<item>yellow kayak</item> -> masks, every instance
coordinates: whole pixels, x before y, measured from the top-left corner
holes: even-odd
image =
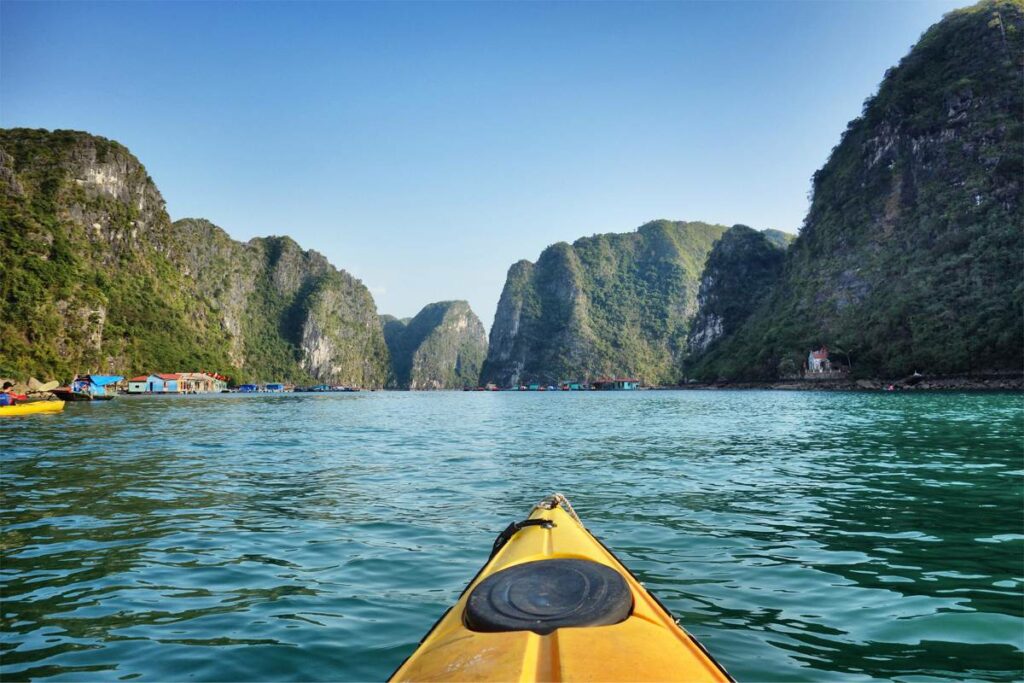
[[[584,528],[564,497],[558,493],[535,506],[527,520],[509,526],[497,539],[490,559],[465,590],[456,604],[441,617],[417,648],[392,676],[392,681],[691,681],[732,681],[730,676],[639,582],[617,558]]]
[[[63,410],[65,401],[40,401],[18,404],[10,406],[0,406],[0,417],[30,415],[30,414],[58,412]]]

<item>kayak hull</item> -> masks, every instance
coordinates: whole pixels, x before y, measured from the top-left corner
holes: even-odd
[[[732,680],[695,639],[685,632],[665,609],[636,579],[626,567],[567,511],[556,505],[547,510],[543,503],[530,514],[530,520],[546,520],[553,524],[550,529],[538,524],[518,529],[472,581],[459,599],[426,636],[411,657],[393,674],[392,681],[561,681],[578,680],[601,681],[728,681]],[[521,564],[554,559],[590,560],[618,572],[627,583],[634,605],[625,620],[609,625],[558,628],[544,635],[527,629],[499,632],[475,632],[466,626],[467,605],[475,588],[492,575]]]
[[[96,401],[111,400],[115,397],[112,395],[96,395],[85,392],[73,391],[69,389],[55,389],[50,392],[62,400],[73,402],[83,402]]]
[[[64,401],[39,401],[34,402],[18,404],[11,406],[0,406],[0,417],[19,416],[35,414],[59,412],[63,410],[65,404]]]

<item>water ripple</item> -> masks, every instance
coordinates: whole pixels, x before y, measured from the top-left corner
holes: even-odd
[[[61,415],[1,422],[0,674],[4,679],[141,680],[382,680],[402,661],[484,561],[495,533],[552,490],[566,491],[587,523],[740,680],[1018,680],[1024,677],[1024,535],[1021,523],[1024,406],[1019,395],[904,395],[721,391],[602,394],[391,394],[124,399],[101,405],[70,404]]]

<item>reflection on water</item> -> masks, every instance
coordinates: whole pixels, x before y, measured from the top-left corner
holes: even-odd
[[[1016,680],[1024,677],[1024,528],[1022,524],[1024,405],[1018,395],[902,395],[765,392],[658,392],[591,394],[445,393],[122,399],[101,405],[69,404],[64,413],[0,422],[2,521],[0,672],[5,680],[52,677],[79,680],[382,680],[397,666],[483,563],[496,532],[550,491],[565,491],[586,521],[734,675],[743,680],[969,679]]]

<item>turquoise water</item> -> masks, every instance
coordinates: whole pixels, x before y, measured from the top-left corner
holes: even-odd
[[[382,680],[401,662],[484,562],[494,535],[546,494],[563,490],[586,522],[739,680],[1020,680],[1024,675],[1024,401],[1020,395],[753,392],[517,393],[394,393],[129,399],[94,405],[69,404],[63,414],[0,421],[2,460],[2,621],[0,675],[4,680]]]

